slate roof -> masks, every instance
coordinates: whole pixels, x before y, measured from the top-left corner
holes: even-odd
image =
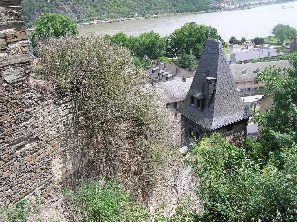
[[[221,42],[216,40],[208,40],[205,46],[204,51],[199,62],[198,68],[191,86],[186,98],[178,109],[184,116],[206,129],[211,131],[248,118],[249,115],[243,102],[237,93],[235,83],[228,63],[224,54]],[[204,95],[203,104],[204,110],[200,111],[195,107],[191,106],[191,97],[200,93]]]
[[[292,67],[292,66],[288,60],[281,60],[279,61],[259,62],[255,63],[235,64],[231,64],[230,66],[235,82],[237,82],[254,81],[258,74],[262,71],[269,67],[274,66],[277,68],[288,68]]]
[[[182,101],[185,99],[193,80],[193,76],[192,78],[186,78],[186,79],[185,83],[181,78],[176,78],[172,80],[166,82],[162,82],[156,83],[152,86],[153,85],[149,84],[150,89],[154,92],[154,94],[158,96],[162,102],[166,104],[169,103],[177,102]]]
[[[174,64],[167,63],[161,62],[161,63],[154,67],[148,70],[148,79],[151,80],[155,80],[156,82],[167,81],[165,77],[167,76],[170,78],[180,78],[184,77],[187,78],[195,76],[194,75],[194,71],[191,71],[181,68]],[[161,75],[161,79],[158,74],[159,72]]]
[[[234,63],[246,61],[263,58],[277,56],[278,54],[277,50],[272,48],[254,48],[250,50],[246,50],[232,53],[230,56],[230,60]]]

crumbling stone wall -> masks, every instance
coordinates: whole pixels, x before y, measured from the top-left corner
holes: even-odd
[[[21,18],[20,0],[0,0],[0,207],[6,207],[25,197],[38,195],[42,195],[45,199],[55,201],[60,199],[62,188],[66,185],[76,185],[79,178],[86,179],[94,179],[101,176],[117,176],[117,169],[123,169],[127,162],[119,163],[117,167],[109,165],[106,150],[78,129],[72,121],[73,109],[71,102],[66,98],[61,99],[55,95],[55,91],[49,83],[35,78],[32,72],[32,59],[29,52],[28,42],[24,24]],[[180,188],[168,192],[177,199],[191,189],[191,175],[181,179],[179,175],[184,175],[183,166],[178,166],[176,171],[172,171],[172,180],[166,184],[179,183],[178,187],[183,187],[186,182],[185,188]],[[141,180],[141,176],[135,175],[128,180],[131,187],[137,187],[137,181]],[[152,200],[158,205],[159,201],[155,199],[153,194]],[[177,204],[173,204],[168,211],[172,211]],[[163,184],[164,177],[159,183]],[[170,172],[171,167],[167,167]]]
[[[64,140],[63,137],[64,128],[68,120],[68,103],[58,103],[53,99],[46,99],[47,85],[43,82],[34,79],[31,72],[32,66],[32,59],[30,56],[26,32],[21,16],[20,0],[1,0],[0,5],[0,121],[0,206],[7,206],[14,203],[22,198],[34,193],[40,192],[49,196],[57,192],[64,177],[70,172],[73,166],[65,166],[65,162],[64,153],[61,148]]]

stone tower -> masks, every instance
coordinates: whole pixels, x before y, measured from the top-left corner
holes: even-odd
[[[202,55],[192,84],[186,98],[178,109],[182,115],[182,143],[185,145],[202,136],[203,135],[217,132],[221,133],[234,144],[240,145],[246,136],[246,128],[249,115],[242,101],[237,92],[234,80],[228,63],[224,54],[221,42],[216,40],[208,40],[206,44]]]

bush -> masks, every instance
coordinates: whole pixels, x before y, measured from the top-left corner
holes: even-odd
[[[253,39],[252,38],[252,42],[256,45],[261,45],[265,44],[265,42],[264,38],[257,37]]]
[[[197,66],[197,61],[195,57],[192,53],[188,54],[182,53],[177,59],[175,63],[180,67],[183,68],[187,68],[192,71],[193,70],[195,70]]]
[[[27,204],[27,202],[24,198],[23,200],[21,200],[11,207],[7,209],[3,209],[1,210],[6,218],[4,219],[8,222],[26,222],[28,217],[29,211]]]
[[[39,41],[54,37],[58,37],[70,35],[77,35],[78,33],[77,25],[69,18],[65,16],[58,14],[51,13],[47,13],[38,18],[38,19],[36,23],[36,27],[34,32],[31,34],[30,38],[32,42],[33,47],[35,47],[38,42]]]
[[[155,147],[166,146],[168,141],[167,128],[167,111],[148,94],[143,88],[144,73],[135,66],[131,54],[124,48],[114,45],[98,36],[89,36],[87,37],[72,37],[50,40],[45,44],[41,45],[38,52],[40,57],[35,71],[43,78],[54,83],[57,95],[70,102],[70,111],[72,115],[70,120],[71,126],[71,131],[80,132],[90,142],[81,150],[66,150],[76,154],[80,152],[91,154],[89,161],[93,161],[95,169],[105,169],[100,171],[100,175],[106,177],[118,177],[125,187],[140,200],[146,200],[150,189],[154,181],[154,173],[152,169],[154,162],[152,158]]]
[[[98,221],[114,222],[123,221],[145,221],[148,217],[148,212],[143,208],[125,192],[121,186],[112,182],[108,182],[104,184],[99,183],[82,185],[76,192],[71,194],[72,200],[75,206],[74,216],[77,220],[79,217],[81,221],[89,222]]]

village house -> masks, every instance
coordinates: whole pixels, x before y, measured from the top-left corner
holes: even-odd
[[[230,55],[230,62],[231,64],[236,63],[248,62],[252,60],[260,59],[270,57],[274,57],[279,55],[279,54],[276,49],[268,47],[264,47],[260,48],[255,48],[244,50],[234,52],[231,54]]]
[[[174,132],[181,132],[183,128],[183,135],[177,136],[175,140],[176,144],[187,144],[192,140],[187,138],[191,135],[197,138],[204,134],[215,132],[222,132],[232,140],[239,140],[237,138],[244,135],[246,129],[248,137],[257,135],[257,125],[244,126],[246,119],[235,121],[232,112],[237,109],[229,108],[235,105],[230,103],[244,104],[245,109],[252,113],[258,107],[261,111],[262,99],[263,96],[261,90],[263,84],[257,82],[256,78],[260,72],[270,67],[283,68],[291,68],[290,62],[286,60],[265,62],[234,64],[229,65],[224,54],[218,49],[221,54],[215,54],[216,50],[213,49],[213,53],[205,51],[199,63],[196,73],[180,68],[174,64],[160,63],[148,71],[147,85],[166,107],[170,110],[173,117],[174,127]],[[202,86],[197,86],[197,80],[201,84],[212,83],[216,78],[222,74],[228,84],[224,84],[218,85],[224,94],[216,96],[216,106],[212,107],[211,104],[206,105],[206,94]],[[198,105],[196,101],[200,97],[202,98],[201,109],[203,106],[203,121],[214,121],[213,126],[205,124],[199,124],[200,120],[187,118],[187,110],[196,110],[192,108]],[[215,79],[208,78],[203,80],[197,77],[198,73],[203,72],[204,67],[208,67],[208,70],[217,69],[212,71]],[[193,91],[197,93],[189,100],[189,94]],[[218,116],[217,111],[221,111],[226,116]],[[184,103],[192,104],[190,107],[185,108]],[[220,126],[221,121],[229,124]],[[225,106],[218,107],[219,101]],[[217,66],[222,63],[226,65]],[[204,107],[210,107],[206,110]]]
[[[283,68],[290,68],[291,66],[290,62],[287,60],[281,60],[279,61],[259,62],[255,63],[235,64],[231,64],[230,66],[233,77],[240,96],[243,97],[258,95],[262,93],[261,89],[264,85],[256,80],[257,75],[262,71],[270,67]]]
[[[187,78],[192,77],[194,76],[194,72],[186,69],[181,68],[174,64],[170,63],[161,62],[154,67],[148,70],[148,82],[153,84],[159,82],[172,80],[176,78]]]
[[[148,71],[148,84],[153,80],[156,95],[157,95],[166,106],[172,110],[174,110],[179,107],[180,103],[186,98],[187,93],[189,90],[194,77],[195,73],[178,67],[176,65],[172,64],[161,63],[161,64],[153,68]],[[263,86],[263,84],[257,81],[256,78],[260,72],[270,67],[283,68],[288,68],[292,67],[288,60],[281,60],[279,61],[273,61],[252,63],[234,64],[230,65],[232,75],[235,82],[238,94],[242,97],[242,100],[246,103],[254,103],[261,99],[262,95],[261,89]],[[170,76],[167,80],[162,75]],[[153,69],[156,72],[152,72]],[[163,75],[157,74],[159,73]]]
[[[246,136],[247,125],[249,117],[249,113],[237,92],[234,80],[227,60],[224,54],[221,42],[216,40],[208,40],[205,46],[204,51],[199,62],[198,67],[189,91],[187,94],[186,98],[178,109],[181,114],[182,138],[182,144],[186,145],[206,134],[211,134],[215,132],[221,133],[231,142],[237,145],[241,145]]]

